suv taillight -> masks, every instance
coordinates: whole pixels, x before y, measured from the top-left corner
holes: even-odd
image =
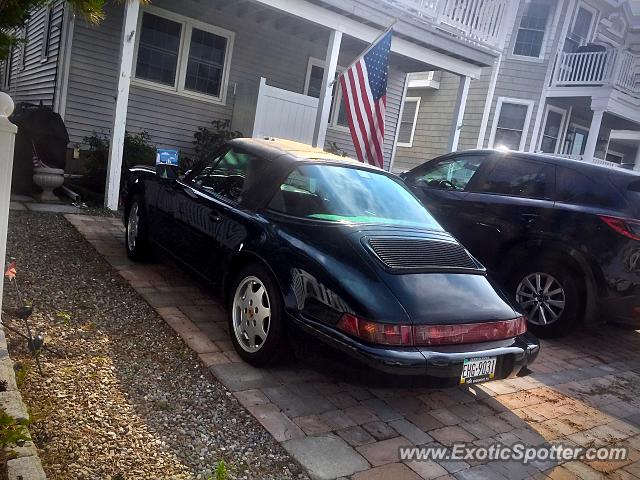
[[[426,346],[476,343],[511,338],[527,332],[527,317],[519,317],[509,320],[468,324],[430,325],[398,325],[377,323],[361,319],[351,314],[343,314],[337,325],[340,330],[351,335],[371,343],[387,345],[408,346]]]
[[[636,241],[640,241],[640,221],[638,220],[615,217],[602,215],[598,215],[601,220],[611,228],[618,233]]]

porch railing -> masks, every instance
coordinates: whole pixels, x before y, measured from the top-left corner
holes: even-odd
[[[480,43],[493,47],[498,46],[501,38],[503,21],[506,15],[509,0],[383,0],[411,13],[416,16],[425,19],[434,23],[451,33],[456,34],[462,38],[473,42]]]
[[[640,94],[640,56],[632,54],[626,50],[617,55],[617,59],[618,73],[615,79],[615,84],[622,89],[635,94]]]
[[[635,96],[640,95],[640,57],[627,51],[608,50],[596,52],[559,53],[550,86],[594,86],[611,85]]]
[[[614,162],[610,162],[610,161],[594,157],[590,162],[591,163],[612,167],[620,167],[620,165]],[[586,161],[582,155],[566,154],[553,154],[559,157],[573,159],[575,160]]]

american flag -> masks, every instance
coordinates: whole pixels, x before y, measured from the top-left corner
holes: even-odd
[[[392,35],[393,30],[389,29],[349,68],[341,75],[340,80],[351,136],[357,153],[358,159],[362,162],[382,168],[384,159],[383,150],[385,123],[386,97],[389,57]]]

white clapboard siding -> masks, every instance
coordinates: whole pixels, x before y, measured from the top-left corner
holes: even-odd
[[[48,9],[43,7],[32,11],[27,24],[27,45],[17,45],[12,49],[11,68],[11,74],[8,91],[16,103],[24,102],[52,106],[54,101],[56,74],[65,3],[61,0],[53,2],[50,15]],[[47,53],[46,57],[42,57],[42,47],[47,25],[47,16],[49,16],[48,27],[49,32]],[[23,63],[22,56],[23,52],[25,56]]]

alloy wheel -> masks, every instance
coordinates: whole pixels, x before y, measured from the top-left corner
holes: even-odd
[[[239,282],[235,292],[232,308],[232,318],[234,334],[241,348],[249,353],[255,353],[264,345],[268,335],[270,324],[271,306],[268,293],[262,281],[254,276],[248,276]]]
[[[549,325],[559,320],[565,308],[566,302],[564,289],[558,280],[550,274],[541,272],[537,272],[525,276],[518,285],[516,291],[516,301],[526,310],[529,322],[535,325]]]
[[[127,241],[128,247],[130,251],[134,251],[138,235],[140,217],[139,216],[139,208],[137,202],[132,205],[130,210],[127,225]]]

